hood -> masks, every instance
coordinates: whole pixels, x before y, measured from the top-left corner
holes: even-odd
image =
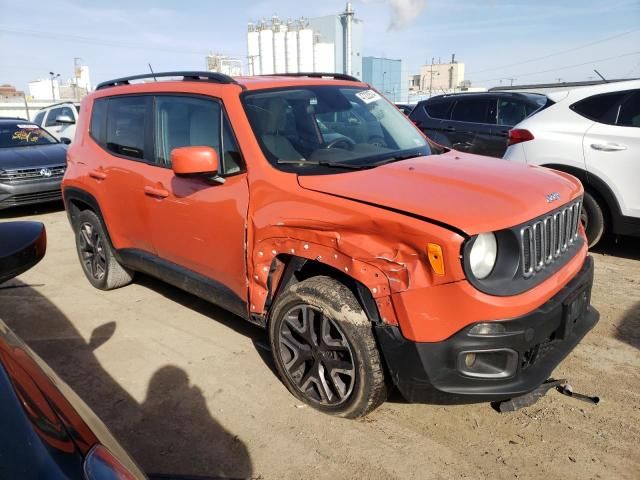
[[[28,146],[4,148],[0,148],[0,170],[7,170],[31,168],[59,165],[64,165],[66,161],[67,146],[61,143],[57,144]]]
[[[511,227],[525,222],[563,205],[583,193],[580,182],[569,175],[541,167],[529,166],[503,160],[451,151],[441,155],[434,155],[401,161],[371,169],[341,174],[306,176],[299,176],[298,181],[303,188],[397,210],[438,222],[471,235]],[[560,198],[548,204],[547,194],[558,193]]]

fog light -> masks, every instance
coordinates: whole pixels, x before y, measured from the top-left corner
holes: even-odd
[[[503,324],[499,323],[480,323],[473,326],[469,331],[469,335],[480,336],[487,336],[504,334],[506,330]]]
[[[476,360],[476,354],[474,353],[469,353],[465,355],[464,361],[465,365],[467,368],[471,368],[474,364]]]

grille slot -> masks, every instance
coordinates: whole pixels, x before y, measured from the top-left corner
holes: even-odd
[[[543,270],[546,266],[551,264],[563,255],[575,241],[578,237],[581,206],[581,199],[563,207],[558,211],[521,228],[520,237],[522,275],[526,278],[531,277],[536,272]]]
[[[47,178],[58,178],[64,175],[66,167],[65,165],[58,165],[56,166],[52,166],[24,169],[0,170],[0,182],[16,182]],[[47,169],[52,174],[48,176],[43,175],[43,170]]]

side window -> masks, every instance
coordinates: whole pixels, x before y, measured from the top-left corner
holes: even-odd
[[[106,129],[107,111],[108,99],[98,99],[94,101],[91,114],[90,133],[91,137],[99,144],[102,146],[106,146]]]
[[[440,119],[450,119],[450,112],[451,102],[445,101],[438,102],[428,103],[424,106],[427,113],[431,118]]]
[[[513,126],[525,119],[533,110],[533,108],[528,108],[528,104],[522,102],[509,99],[499,99],[497,107],[497,124],[505,126]]]
[[[142,160],[145,156],[144,148],[145,138],[145,115],[147,103],[147,98],[143,96],[111,97],[108,102],[108,112],[106,126],[106,148],[113,153]]]
[[[156,162],[160,165],[171,166],[170,154],[173,149],[188,146],[207,146],[215,148],[222,163],[224,158],[221,154],[221,108],[219,102],[213,100],[183,96],[157,96],[156,101],[155,123],[156,127]]]
[[[50,110],[49,111],[46,122],[46,127],[53,126],[57,125],[55,119],[62,114],[63,109],[62,107],[58,107]]]
[[[620,109],[616,124],[620,126],[640,127],[640,90],[637,90],[626,98]]]
[[[43,126],[42,123],[46,112],[45,111],[41,111],[35,116],[34,123],[35,123],[40,126]]]
[[[615,92],[591,96],[572,105],[570,108],[582,116],[594,121],[607,124],[615,124],[619,111],[620,103],[629,92]]]
[[[474,99],[464,99],[458,100],[453,108],[452,115],[452,120],[467,122],[487,124],[495,124],[496,120],[495,115],[495,109],[496,99],[486,99],[476,98]]]

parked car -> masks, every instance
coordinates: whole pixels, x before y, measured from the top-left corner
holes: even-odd
[[[100,480],[115,478],[126,480],[147,478],[84,402],[25,344],[0,319],[0,422],[0,479],[67,479]],[[0,284],[32,267],[42,259],[46,250],[45,226],[37,222],[0,222]]]
[[[569,173],[580,179],[584,185],[585,191],[582,213],[582,219],[590,246],[594,246],[608,232],[614,234],[640,236],[640,80],[634,80],[579,88],[554,94],[555,105],[518,124],[510,133],[509,147],[503,158],[516,162],[546,166]]]
[[[412,105],[400,103],[395,103],[396,107],[400,110],[406,115],[409,116],[410,114],[413,110],[415,106],[416,105]]]
[[[59,141],[46,131],[37,125],[28,121],[13,119],[0,119],[0,210],[14,206],[61,200],[60,184],[66,167],[66,156],[67,146]]]
[[[80,110],[80,103],[74,102],[65,102],[48,106],[40,110],[36,115],[34,122],[42,127],[46,128],[50,132],[61,142],[64,138],[67,143],[71,143],[75,139],[76,125]]]
[[[536,94],[501,92],[480,92],[441,95],[419,102],[410,115],[410,119],[431,139],[442,146],[465,152],[496,157],[502,157],[507,147],[508,133],[513,126],[552,103],[545,95]]]
[[[130,283],[136,271],[145,272],[213,302],[268,330],[274,361],[282,381],[294,396],[323,412],[351,418],[363,416],[385,400],[389,383],[395,385],[409,402],[468,402],[507,399],[533,392],[597,322],[599,313],[589,304],[594,268],[579,219],[583,190],[579,181],[567,174],[449,151],[434,155],[423,135],[397,108],[365,84],[347,75],[298,75],[233,78],[212,72],[170,72],[154,75],[167,81],[135,83],[151,75],[132,76],[103,83],[83,101],[79,122],[79,138],[70,148],[62,191],[84,274],[93,286],[107,291]],[[367,110],[383,138],[350,137],[348,112]],[[333,116],[341,135],[326,142],[317,118]]]

